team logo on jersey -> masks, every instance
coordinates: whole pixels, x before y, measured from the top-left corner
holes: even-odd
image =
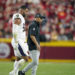
[[[35,31],[35,28],[32,29]]]
[[[19,14],[17,14],[16,17],[19,18]]]

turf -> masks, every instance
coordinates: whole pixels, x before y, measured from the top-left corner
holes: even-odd
[[[40,63],[37,71],[37,75],[75,75],[75,63]],[[9,72],[12,70],[13,66],[13,62],[0,62],[0,75],[9,75]],[[27,75],[31,75],[31,70],[30,70],[25,74]],[[28,63],[24,65],[25,67]]]

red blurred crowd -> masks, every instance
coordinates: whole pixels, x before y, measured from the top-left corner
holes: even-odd
[[[26,17],[26,26],[28,26],[33,20],[36,13],[39,13],[45,16],[47,20],[47,23],[41,25],[40,28],[40,33],[41,41],[57,40],[71,40],[75,41],[75,1],[73,0],[0,0],[0,38],[11,38],[12,36],[12,17],[14,13],[18,11],[18,9],[21,5],[25,5],[24,4],[28,6],[29,10],[29,15],[27,19]]]

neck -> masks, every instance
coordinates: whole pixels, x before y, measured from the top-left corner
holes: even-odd
[[[20,11],[19,12],[22,16],[22,11]]]

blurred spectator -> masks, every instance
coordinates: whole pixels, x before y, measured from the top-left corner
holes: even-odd
[[[25,24],[27,27],[28,29],[28,26],[34,18],[35,14],[38,13],[39,13],[44,16],[44,20],[43,18],[44,22],[41,24],[40,31],[40,37],[41,41],[57,40],[74,40],[75,42],[75,0],[59,0],[61,1],[57,0],[0,0],[0,20],[1,24],[0,22],[0,37],[11,38],[12,36],[12,16],[16,11],[17,13],[17,9],[22,5],[26,5],[29,9],[29,15],[26,19],[25,17],[26,24]],[[3,19],[3,22],[1,22],[2,21]]]
[[[63,28],[61,28],[58,36],[58,40],[68,40],[67,36],[65,34],[65,29]]]
[[[4,24],[4,23],[1,19],[0,24],[0,38],[4,38],[5,36],[5,32],[3,28]]]

